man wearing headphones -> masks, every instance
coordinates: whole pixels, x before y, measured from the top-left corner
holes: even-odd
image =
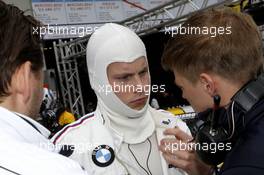
[[[216,153],[209,154],[203,150],[196,150],[202,160],[212,165],[216,165],[221,162],[224,162],[220,170],[220,175],[247,175],[249,174],[260,175],[264,174],[264,108],[264,99],[263,56],[263,50],[261,35],[255,23],[249,15],[235,12],[230,9],[212,9],[195,14],[189,18],[181,27],[200,29],[208,29],[207,32],[199,33],[177,34],[169,41],[164,52],[162,61],[164,67],[173,71],[175,78],[175,83],[182,89],[183,95],[190,103],[196,112],[200,112],[198,116],[207,124],[200,125],[196,137],[197,144],[221,144],[230,142],[232,146],[231,149]],[[171,140],[165,139],[161,141],[161,148],[168,163],[177,166],[184,165],[191,168],[191,163],[185,158],[190,158],[195,155],[194,151],[176,151],[166,150],[164,146],[166,144],[176,143],[180,140]],[[171,129],[166,131],[167,134],[174,135],[187,143],[190,137],[178,129]],[[212,36],[208,31],[213,27],[218,30],[217,36]]]
[[[41,25],[33,17],[24,15],[23,12],[16,7],[11,5],[7,5],[0,0],[0,77],[0,153],[0,174],[3,175],[83,175],[88,174],[83,171],[79,164],[58,154],[53,144],[48,139],[50,132],[34,120],[38,114],[43,94],[43,60],[40,45],[40,39],[39,35],[33,35],[32,30]]]
[[[165,128],[177,126],[185,132],[190,133],[185,123],[173,116],[167,112],[162,112],[154,109],[149,106],[149,94],[151,90],[150,83],[150,77],[145,46],[141,39],[131,30],[118,24],[109,23],[104,25],[95,31],[90,38],[87,47],[87,61],[90,83],[97,96],[98,100],[96,111],[83,117],[76,122],[67,126],[53,138],[55,144],[66,144],[75,149],[69,158],[76,160],[87,169],[91,170],[94,174],[121,175],[127,174],[134,175],[166,175],[170,174],[177,175],[186,174],[183,170],[168,165],[163,158],[158,149],[158,143],[163,137],[163,131]],[[193,161],[193,164],[202,164],[199,162]]]

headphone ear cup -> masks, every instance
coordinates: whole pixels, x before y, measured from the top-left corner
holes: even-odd
[[[229,148],[226,138],[228,138],[228,134],[225,129],[220,127],[216,129],[214,133],[212,133],[210,127],[210,123],[206,123],[203,128],[201,128],[199,132],[196,135],[196,143],[200,144],[196,148],[196,152],[200,159],[205,163],[209,165],[215,165],[215,166],[223,162],[227,154],[231,149],[231,144]]]

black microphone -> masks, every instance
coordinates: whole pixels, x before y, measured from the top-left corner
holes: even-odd
[[[220,104],[221,98],[219,95],[215,95],[214,97],[213,95],[213,100],[214,104],[212,112],[211,119],[210,134],[214,135],[218,134],[216,132],[216,128],[218,127],[217,125],[219,116],[218,109],[220,108]]]

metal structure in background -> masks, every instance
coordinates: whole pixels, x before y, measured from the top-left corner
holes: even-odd
[[[61,93],[63,101],[65,107],[70,109],[70,111],[78,117],[82,117],[85,113],[83,99],[80,82],[77,63],[78,54],[83,49],[85,49],[85,45],[81,50],[77,45],[72,46],[70,45],[64,45],[67,43],[60,40],[59,39],[59,43],[57,45],[54,41],[54,50],[55,54],[58,73],[59,78],[60,82]],[[77,52],[77,56],[72,56],[76,54]]]
[[[176,26],[183,22],[191,15],[195,12],[201,11],[210,8],[233,4],[234,3],[239,2],[239,0],[227,0],[220,3],[214,3],[217,1],[209,0],[200,0],[198,5],[194,0],[174,0],[165,4],[120,22],[120,24],[127,26],[136,32],[140,36],[149,34],[157,32],[169,27]],[[60,39],[58,43],[53,43],[57,66],[60,82],[62,98],[65,106],[69,108],[76,116],[83,116],[85,113],[83,99],[78,71],[77,63],[76,59],[80,57],[85,56],[86,52],[86,46],[89,39],[90,35],[84,37],[73,40],[66,42],[61,41]]]
[[[194,13],[210,8],[233,4],[239,2],[239,0],[224,0],[218,3],[214,0],[175,0],[140,14],[127,19],[121,22],[121,24],[126,26],[132,29],[140,36],[149,34],[157,32],[167,27],[177,26],[184,22],[188,17]]]

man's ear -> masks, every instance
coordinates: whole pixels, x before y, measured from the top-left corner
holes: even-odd
[[[12,92],[15,93],[21,97],[24,103],[27,103],[30,98],[32,86],[31,79],[32,79],[31,64],[28,60],[27,62],[23,63],[16,71],[12,78],[12,82],[11,86],[12,88]]]
[[[199,80],[201,83],[204,89],[210,96],[214,96],[216,92],[216,88],[214,79],[212,75],[205,73],[201,73],[199,76]]]

